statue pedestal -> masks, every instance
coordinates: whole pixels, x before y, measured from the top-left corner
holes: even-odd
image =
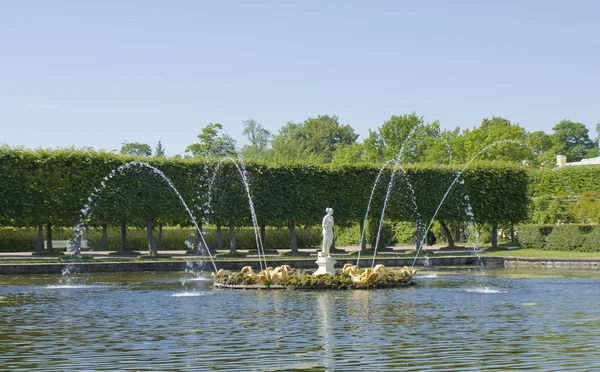
[[[329,256],[324,257],[322,256],[322,252],[318,252],[318,259],[316,262],[319,268],[318,269],[313,275],[314,276],[329,274],[333,275],[335,271],[334,266],[337,261],[332,258]]]

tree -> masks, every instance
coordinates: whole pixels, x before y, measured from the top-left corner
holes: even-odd
[[[446,159],[449,158],[443,144],[440,140],[441,133],[439,123],[436,121],[426,125],[423,118],[414,113],[399,116],[395,114],[376,131],[369,130],[369,136],[364,142],[365,154],[366,158],[372,161],[381,161],[398,159],[403,163],[426,161],[444,162],[439,158],[440,152],[436,150],[435,154],[430,154],[430,151],[438,141],[437,150],[441,150],[442,158]]]
[[[551,151],[553,146],[552,137],[543,131],[535,131],[537,132],[528,133],[526,136],[526,143],[532,151],[534,156],[532,160],[535,166],[542,166],[553,167],[555,164],[555,154]]]
[[[257,122],[251,118],[243,122],[244,126],[243,133],[250,141],[250,145],[243,146],[240,152],[243,158],[249,159],[250,158],[256,159],[264,157],[265,151],[269,145],[271,139],[271,135],[269,131],[265,129]]]
[[[243,133],[249,140],[252,146],[254,146],[261,150],[265,150],[269,143],[271,135],[269,131],[264,128],[257,122],[251,118],[243,122],[244,126]]]
[[[165,151],[161,141],[158,141],[158,143],[155,149],[154,156],[163,158],[166,157]]]
[[[126,140],[122,145],[120,152],[120,154],[124,155],[143,156],[148,157],[152,155],[152,149],[148,144],[135,142],[129,144]]]
[[[524,160],[530,160],[533,156],[532,151],[525,145],[526,141],[526,130],[518,124],[513,124],[508,119],[493,116],[491,119],[484,118],[480,126],[471,130],[466,130],[463,134],[463,146],[465,153],[465,158],[461,159],[463,163],[470,160],[476,156],[481,160],[496,160],[514,162],[520,163]]]
[[[584,124],[567,120],[563,120],[553,127],[554,132],[552,135],[553,147],[552,149],[556,155],[566,155],[568,161],[578,161],[588,156],[593,156],[599,145],[589,138],[588,131]]]
[[[199,142],[188,146],[184,152],[189,153],[196,157],[211,157],[222,158],[236,155],[235,147],[236,143],[234,139],[226,133],[222,133],[223,126],[219,123],[209,123],[198,136]]]
[[[268,156],[273,160],[288,161],[295,161],[299,160],[323,163],[330,163],[335,152],[347,146],[354,144],[358,136],[350,125],[340,125],[339,120],[337,116],[320,115],[316,118],[310,118],[301,123],[288,122],[272,140],[272,148]]]

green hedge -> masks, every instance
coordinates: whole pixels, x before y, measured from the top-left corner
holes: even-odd
[[[116,228],[125,222],[128,226],[142,229],[148,220],[168,226],[191,227],[191,217],[183,206],[184,201],[197,221],[205,224],[227,226],[231,219],[237,228],[253,226],[246,190],[236,163],[200,158],[186,159],[144,158],[126,157],[111,153],[69,149],[55,150],[29,150],[0,147],[0,222],[0,226],[23,227],[52,226],[55,240],[63,240],[58,228],[72,226],[82,218],[91,226],[107,225],[117,237],[109,239],[109,249],[117,249],[120,241]],[[383,227],[382,245],[393,244],[410,236],[410,230],[397,224],[402,220],[412,224],[419,215],[424,220],[431,219],[441,200],[446,197],[436,217],[451,222],[467,221],[466,208],[470,203],[477,223],[520,223],[528,217],[528,174],[523,168],[495,163],[472,163],[452,189],[448,189],[461,168],[431,165],[406,165],[402,171],[389,165],[383,168],[381,179],[375,190],[368,219],[379,222],[388,184],[396,172],[385,215],[387,223]],[[299,246],[319,246],[321,238],[319,230],[304,229],[297,226],[319,226],[326,207],[335,208],[336,229],[351,226],[363,219],[373,184],[380,170],[378,165],[335,165],[277,164],[256,162],[238,166],[245,169],[258,223],[273,228],[268,236],[266,248],[289,248],[289,223],[295,223]],[[146,250],[145,234],[131,231],[127,249]],[[187,238],[185,231],[164,236],[165,247],[181,247]],[[255,247],[254,235],[238,229],[237,244],[240,249]],[[15,248],[14,237],[1,244],[7,249],[31,249],[36,245],[24,241]],[[93,245],[99,245],[100,233],[90,229],[88,235]],[[376,223],[369,222],[367,242],[373,243]],[[227,248],[227,232],[223,229],[224,244]]]
[[[596,165],[590,165],[588,166],[568,166],[557,169],[538,169],[529,171],[530,180],[528,194],[533,197],[548,195],[578,195],[588,191],[596,191],[600,190],[600,166]]]
[[[132,226],[143,226],[146,220],[161,221],[169,225],[188,224],[190,218],[178,198],[159,173],[163,173],[171,180],[198,220],[207,219],[213,223],[224,223],[233,218],[238,226],[251,225],[251,221],[246,192],[236,165],[231,162],[219,162],[202,158],[189,159],[133,158],[110,153],[67,149],[61,150],[26,150],[1,147],[0,155],[0,224],[12,226],[32,226],[49,223],[59,226],[72,226],[87,203],[91,208],[90,223],[117,226],[123,221]],[[326,206],[335,208],[336,224],[342,226],[355,223],[363,218],[373,183],[379,171],[379,166],[287,165],[252,163],[245,166],[259,223],[275,226],[287,226],[289,220],[302,225],[319,225]],[[495,163],[480,163],[470,165],[448,195],[437,217],[449,220],[465,220],[466,194],[478,222],[522,222],[527,216],[527,195],[528,177],[524,169]],[[385,216],[394,221],[415,221],[417,211],[425,219],[430,218],[458,172],[458,168],[429,165],[406,165],[406,173],[398,171]],[[388,182],[394,169],[388,165],[375,192],[370,217],[376,218],[380,216]],[[144,161],[162,172],[157,172],[144,165],[125,165],[132,161]],[[412,186],[417,206],[415,210],[407,180]],[[210,198],[212,209],[204,208]],[[210,195],[210,181],[216,173]]]
[[[574,225],[523,225],[518,227],[518,240],[522,247],[527,248],[535,248],[548,250],[571,251],[600,252],[600,227],[588,225]]]
[[[545,247],[548,237],[552,231],[555,225],[522,225],[518,227],[517,234],[517,239],[520,245],[525,248],[541,248]]]
[[[36,246],[37,229],[31,228],[19,228],[5,227],[0,229],[0,252],[23,252],[35,250]],[[187,250],[186,240],[195,241],[195,229],[189,228],[163,228],[162,240],[164,245],[158,249],[169,250]],[[288,230],[280,228],[267,228],[264,248],[268,250],[289,248],[290,242]],[[320,246],[322,238],[320,228],[297,228],[298,247],[303,248]],[[130,228],[127,232],[127,250],[139,250],[144,251],[148,249],[145,230]],[[236,229],[236,245],[238,249],[255,249],[257,244],[253,228],[242,227]],[[100,229],[91,228],[85,231],[84,235],[88,240],[88,246],[93,250],[100,250],[102,234]],[[107,250],[118,251],[121,243],[120,229],[108,228],[108,243]],[[53,228],[53,240],[68,240],[73,238],[73,230],[68,228]],[[216,249],[216,228],[206,228],[204,237],[206,242],[211,249]],[[223,249],[229,249],[229,237],[227,229],[223,229]],[[155,229],[155,239],[158,239],[158,230]]]

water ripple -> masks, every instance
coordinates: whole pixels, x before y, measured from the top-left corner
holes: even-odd
[[[569,280],[546,278],[485,278],[480,281],[458,276],[442,276],[416,287],[369,291],[213,291],[210,282],[199,281],[183,289],[176,274],[103,274],[101,286],[91,275],[81,290],[47,291],[57,285],[22,279],[18,284],[0,286],[0,369],[30,371],[67,370],[213,370],[236,371],[338,370],[409,371],[436,370],[445,371],[552,370],[594,370],[600,368],[600,322],[597,311],[600,300],[592,295],[600,286],[599,279]]]

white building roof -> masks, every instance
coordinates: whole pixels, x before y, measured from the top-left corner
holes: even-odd
[[[582,160],[578,162],[574,162],[566,163],[566,165],[571,166],[590,165],[600,165],[600,156],[596,157],[587,159],[582,159]]]

